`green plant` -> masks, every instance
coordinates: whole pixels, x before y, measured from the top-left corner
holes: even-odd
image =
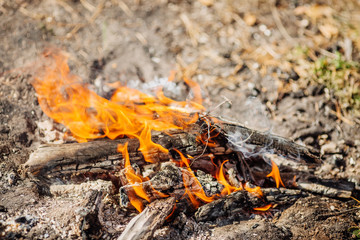
[[[360,228],[358,227],[352,227],[348,229],[348,232],[352,234],[352,238],[355,239],[360,239]]]
[[[327,57],[322,57],[314,62],[314,76],[313,78],[317,83],[324,84],[328,89],[333,90],[334,94],[338,98],[343,109],[345,109],[349,111],[353,111],[353,113],[358,114],[360,110],[360,67],[359,63],[354,62],[345,60],[343,56],[338,52],[336,52],[336,57],[332,59]]]

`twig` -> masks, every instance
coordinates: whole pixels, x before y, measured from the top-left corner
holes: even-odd
[[[120,1],[116,1],[118,5],[125,14],[129,17],[133,17],[134,15],[133,13],[127,5],[123,1],[119,0]]]
[[[280,18],[279,14],[276,8],[277,7],[271,7],[271,11],[275,22],[281,34],[289,43],[294,44],[294,39],[290,36],[282,23],[281,19]]]
[[[316,219],[318,220],[322,220],[326,219],[330,217],[342,215],[353,211],[360,211],[360,206],[356,206],[358,207],[353,208],[338,212],[332,213],[322,214],[317,216]]]
[[[221,97],[225,100],[223,101],[207,112],[207,116],[208,115],[217,109],[221,106],[226,103],[230,103],[228,104],[232,105],[231,99],[230,101],[227,97],[223,96]]]
[[[192,160],[190,164],[190,168],[192,166],[195,161],[204,155],[208,146],[208,141],[210,138],[210,123],[209,125],[208,121],[205,121],[207,125],[207,137],[208,137],[205,141],[205,147],[203,149],[202,153],[197,157],[193,159]],[[207,120],[207,119],[205,116],[204,118]]]
[[[95,7],[86,0],[80,0],[80,2],[84,7],[85,8],[89,11],[91,12],[95,11],[96,7]]]

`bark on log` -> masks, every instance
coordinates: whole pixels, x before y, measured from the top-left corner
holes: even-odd
[[[121,161],[123,161],[121,154],[117,152],[117,145],[128,142],[130,158],[132,163],[136,163],[140,166],[145,164],[142,154],[138,151],[139,143],[137,139],[125,139],[111,140],[103,139],[91,142],[64,144],[59,145],[53,144],[42,145],[36,151],[31,154],[29,159],[22,167],[23,174],[28,173],[32,176],[39,177],[56,177],[60,175],[91,172],[96,173],[119,170]],[[319,153],[312,149],[297,144],[284,138],[273,135],[269,133],[263,133],[243,126],[225,122],[219,122],[214,125],[220,133],[218,147],[207,147],[203,144],[199,144],[196,140],[197,134],[208,130],[202,128],[201,124],[195,124],[190,128],[183,131],[180,130],[172,131],[171,136],[164,133],[155,133],[152,138],[154,142],[159,144],[168,149],[176,148],[183,152],[192,156],[198,160],[202,158],[209,159],[205,155],[211,153],[217,155],[227,155],[239,150],[230,142],[233,133],[240,133],[242,140],[242,144],[249,144],[269,149],[287,156],[292,159],[300,160],[309,163],[318,163],[320,160]],[[171,154],[167,154],[155,151],[148,154],[159,161],[167,161],[171,158]]]
[[[335,198],[351,198],[353,192],[355,188],[355,184],[350,182],[345,182],[339,183],[339,180],[329,180],[328,179],[326,183],[323,182],[327,180],[322,180],[318,179],[318,182],[298,182],[297,184],[299,189],[303,189],[303,190],[324,196]]]
[[[60,175],[88,173],[88,172],[97,173],[109,171],[115,171],[119,170],[123,159],[121,153],[117,152],[117,145],[128,143],[128,149],[131,161],[141,166],[145,164],[142,153],[138,151],[139,145],[139,141],[135,139],[124,138],[115,140],[104,139],[82,143],[58,144],[50,144],[42,145],[30,155],[29,160],[22,166],[23,174],[27,173],[35,177],[56,177]],[[167,148],[175,148],[194,156],[201,154],[203,151],[202,147],[197,144],[192,134],[179,131],[173,131],[170,136],[162,133],[158,133],[152,138],[154,142],[158,143]],[[164,152],[154,151],[149,153],[153,158],[159,161],[168,161],[170,156]]]
[[[162,226],[165,221],[167,216],[170,214],[173,209],[175,202],[175,198],[171,197],[170,198],[157,200],[149,204],[141,213],[136,216],[129,222],[124,231],[119,237],[118,240],[126,240],[130,239],[135,240],[147,240],[152,238],[153,234],[158,228]]]

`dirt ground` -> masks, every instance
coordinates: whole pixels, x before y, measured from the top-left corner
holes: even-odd
[[[0,197],[0,238],[13,239],[89,239],[93,238],[112,239],[118,237],[131,216],[118,209],[109,197],[103,214],[108,218],[96,223],[88,219],[96,189],[105,188],[107,183],[99,182],[85,186],[86,190],[70,190],[69,194],[46,196],[40,194],[34,183],[18,174],[20,165],[27,161],[29,154],[42,143],[59,141],[64,127],[54,124],[40,109],[35,92],[30,83],[38,57],[47,47],[60,48],[69,55],[71,71],[81,76],[84,82],[90,83],[99,94],[106,94],[105,82],[120,81],[138,89],[142,84],[154,81],[160,83],[173,69],[199,83],[209,114],[240,122],[249,127],[279,135],[321,150],[324,162],[314,172],[322,178],[345,179],[355,183],[356,189],[360,190],[360,81],[360,2],[355,0],[338,1],[332,0],[303,1],[197,0],[190,1],[168,0],[143,1],[139,0],[66,0],[0,1]],[[215,227],[209,223],[181,222],[181,216],[177,221],[177,230],[169,223],[154,234],[156,239],[337,239],[360,238],[359,228],[360,210],[346,211],[360,205],[354,199],[333,199],[320,196],[311,196],[299,200],[285,211],[273,213],[273,217],[256,216],[252,219]],[[85,224],[94,224],[92,229]]]

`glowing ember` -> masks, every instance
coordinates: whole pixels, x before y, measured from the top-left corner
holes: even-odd
[[[279,170],[277,166],[273,160],[271,160],[272,164],[272,169],[271,173],[268,174],[267,177],[272,177],[274,180],[276,184],[276,186],[278,189],[280,184],[284,187],[285,187],[281,179]]]

